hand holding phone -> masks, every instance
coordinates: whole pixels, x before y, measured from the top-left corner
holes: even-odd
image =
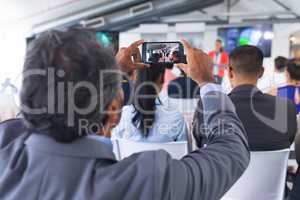
[[[190,43],[183,39],[182,38],[182,42],[187,53],[187,64],[181,63],[176,65],[201,86],[202,85],[208,83],[212,83],[214,82],[212,70],[213,68],[213,62],[211,58],[205,53],[202,50],[194,48],[192,46]]]

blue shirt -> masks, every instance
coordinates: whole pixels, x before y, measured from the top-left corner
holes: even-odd
[[[297,112],[298,114],[300,111],[300,102],[299,104],[296,100],[296,91],[298,90],[299,93],[297,94],[300,94],[300,86],[288,85],[287,86],[279,87],[277,93],[278,96],[287,98],[292,101],[296,104]]]
[[[155,118],[153,125],[147,137],[144,137],[143,133],[133,124],[132,120],[135,115],[135,110],[133,106],[134,105],[130,105],[123,107],[121,120],[119,124],[112,131],[112,138],[118,138],[127,139],[135,141],[148,142],[165,142],[182,141],[186,141],[188,132],[187,126],[183,117],[176,109],[170,106],[166,106],[159,103],[158,98],[156,107]]]

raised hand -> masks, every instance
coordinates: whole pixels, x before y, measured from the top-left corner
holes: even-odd
[[[123,72],[130,72],[137,69],[141,69],[150,66],[141,62],[141,57],[140,52],[138,47],[145,42],[142,39],[131,44],[129,47],[120,49],[116,56],[116,59],[120,67]]]
[[[190,77],[200,85],[200,86],[206,83],[210,83],[214,82],[214,81],[212,73],[213,67],[213,62],[209,56],[201,50],[199,49],[193,48],[190,43],[189,44],[186,40],[182,39],[181,41],[182,41],[184,47],[187,54],[187,64],[186,64],[181,63],[176,65],[181,69]]]

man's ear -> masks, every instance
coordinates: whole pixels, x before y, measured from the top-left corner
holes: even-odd
[[[234,75],[234,69],[233,68],[229,66],[228,69],[228,73],[229,79],[233,79]]]
[[[264,67],[261,67],[260,70],[259,74],[259,78],[263,78],[262,77],[264,73],[264,69],[265,71]]]

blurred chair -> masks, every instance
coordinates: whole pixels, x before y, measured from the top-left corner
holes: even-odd
[[[264,152],[251,152],[251,158],[250,163],[247,169],[241,177],[224,196],[221,200],[233,200],[231,199],[240,200],[283,200],[284,196],[285,183],[286,181],[287,163],[290,150],[286,149],[284,150]]]
[[[16,117],[17,114],[20,110],[16,103],[13,95],[11,95],[3,93],[0,92],[0,122]]]
[[[170,105],[176,108],[177,108],[178,111],[183,114],[188,112],[190,113],[194,113],[197,107],[197,102],[198,104],[199,99],[181,99],[169,98],[168,100]]]
[[[112,141],[113,148],[113,152],[116,158],[116,160],[121,160],[120,157],[119,147],[118,143],[116,139],[112,139],[111,141]]]
[[[197,108],[197,105],[199,100],[198,98],[190,99],[170,98],[167,93],[166,91],[162,91],[159,97],[164,106],[171,107],[169,108],[175,109],[181,114],[182,114],[187,125],[189,130],[188,140],[189,146],[189,151],[195,150],[196,148],[196,143],[191,133],[192,133],[192,125],[194,114]]]
[[[197,149],[198,148],[195,140],[192,133],[193,124],[194,112],[186,112],[181,114],[183,115],[183,116],[186,123],[188,127],[188,131],[189,131],[188,137],[187,139],[189,144],[192,144],[190,145],[189,146],[189,150],[190,152]]]
[[[174,159],[180,159],[184,156],[188,154],[188,142],[180,142],[160,143],[156,143],[138,142],[122,139],[117,139],[113,141],[113,151],[115,154],[117,159],[120,160],[133,154],[136,153],[144,151],[163,150],[167,151]]]

